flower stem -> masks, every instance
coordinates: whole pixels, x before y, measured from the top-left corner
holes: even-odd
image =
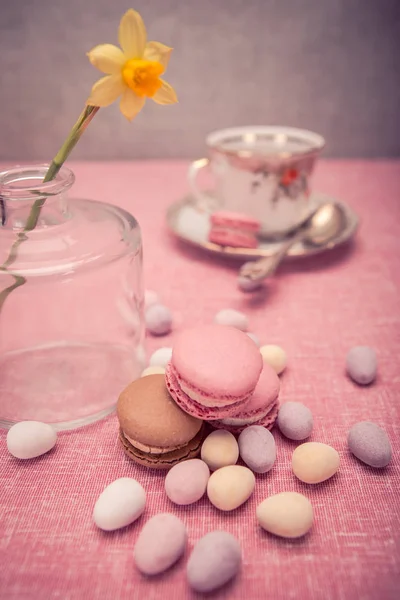
[[[43,181],[44,184],[54,179],[91,121],[100,108],[96,106],[87,105],[72,128],[66,140],[52,161]],[[17,238],[12,245],[8,256],[4,263],[0,266],[0,271],[4,272],[8,271],[8,267],[14,263],[18,255],[18,250],[21,244],[29,238],[25,233],[34,230],[38,222],[42,208],[50,194],[43,193],[33,204],[31,209],[23,231],[18,233]],[[25,284],[26,278],[12,274],[15,281],[14,284],[5,289],[0,292],[0,313],[6,299],[13,290]]]
[[[45,183],[55,178],[64,163],[77,143],[91,121],[99,109],[99,107],[87,105],[71,130],[69,135],[51,163],[49,168],[43,181]],[[37,220],[36,222],[33,228],[36,226]]]
[[[5,301],[10,294],[11,294],[13,290],[25,284],[26,280],[24,277],[20,276],[13,275],[15,282],[10,286],[2,290],[0,294],[0,313]]]

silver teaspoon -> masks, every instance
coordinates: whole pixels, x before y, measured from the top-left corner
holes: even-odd
[[[300,241],[304,241],[308,244],[315,246],[323,246],[336,237],[342,231],[345,224],[345,217],[342,208],[337,203],[328,203],[320,206],[298,230],[292,237],[282,244],[276,252],[271,256],[263,258],[253,262],[246,263],[240,268],[239,277],[241,280],[246,279],[254,283],[259,282],[272,275],[275,271],[291,247]]]

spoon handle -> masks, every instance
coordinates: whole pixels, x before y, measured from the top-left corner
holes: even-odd
[[[273,255],[258,260],[251,263],[246,263],[240,270],[240,276],[251,280],[252,281],[261,281],[273,274],[286,255],[289,249],[304,237],[305,235],[304,229],[300,229],[290,239],[283,243]]]

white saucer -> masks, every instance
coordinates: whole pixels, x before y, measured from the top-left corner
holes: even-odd
[[[173,234],[183,241],[217,255],[243,260],[253,259],[269,256],[275,253],[282,241],[270,241],[260,240],[257,248],[253,249],[229,247],[224,247],[208,241],[208,237],[210,229],[210,213],[203,211],[196,206],[193,196],[189,195],[182,200],[170,206],[167,212],[167,223]],[[335,248],[352,238],[356,231],[359,223],[359,219],[356,213],[346,204],[342,202],[338,202],[326,194],[313,193],[310,199],[311,205],[315,207],[323,203],[336,202],[343,208],[346,222],[343,230],[339,235],[324,246],[311,246],[300,241],[291,247],[287,255],[288,258],[297,258],[311,256]]]

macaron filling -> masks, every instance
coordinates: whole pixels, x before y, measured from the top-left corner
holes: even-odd
[[[250,390],[245,396],[237,397],[230,395],[225,395],[213,396],[209,395],[204,391],[192,385],[183,379],[178,373],[172,363],[169,363],[167,370],[168,373],[176,383],[184,394],[185,394],[192,400],[202,406],[213,408],[229,405],[229,406],[249,400],[252,394],[253,390]]]
[[[204,427],[202,427],[192,440],[183,446],[171,448],[169,450],[159,454],[145,452],[137,448],[129,442],[121,429],[119,437],[125,452],[129,457],[144,465],[159,468],[169,468],[180,461],[196,457],[199,453],[204,437]]]
[[[239,400],[230,396],[222,396],[218,397],[223,401],[216,402],[216,399],[217,398],[205,395],[202,391],[198,390],[188,387],[182,380],[178,382],[181,389],[190,399],[204,406],[212,408],[217,408],[222,405],[224,406],[228,404],[230,405],[239,402],[245,401],[250,398],[250,394],[243,398]]]
[[[251,425],[259,425],[268,429],[271,429],[274,425],[276,421],[278,415],[279,407],[279,403],[275,402],[266,415],[257,419]],[[247,422],[241,425],[237,424],[233,425],[228,424],[227,421],[231,418],[226,416],[226,418],[218,420],[215,419],[211,421],[213,426],[218,429],[226,429],[234,434],[238,434],[250,426],[250,423]]]
[[[276,406],[275,401],[273,404],[268,406],[265,410],[261,411],[254,411],[249,413],[247,417],[243,415],[241,418],[234,418],[236,417],[222,419],[221,422],[222,424],[230,426],[236,426],[238,427],[255,423],[267,416]]]
[[[170,364],[167,368],[166,375],[166,382],[169,392],[177,404],[183,410],[189,414],[204,420],[216,420],[233,415],[238,412],[239,408],[243,406],[243,401],[239,400],[233,403],[231,402],[226,405],[219,404],[218,406],[207,406],[203,403],[198,402],[190,397],[181,388],[174,374]]]
[[[155,446],[151,446],[143,444],[135,440],[130,437],[125,433],[124,434],[125,439],[133,446],[139,450],[145,453],[152,454],[163,454],[171,452],[171,448],[165,448]],[[184,442],[183,444],[174,446],[173,450],[178,450],[188,445]]]

